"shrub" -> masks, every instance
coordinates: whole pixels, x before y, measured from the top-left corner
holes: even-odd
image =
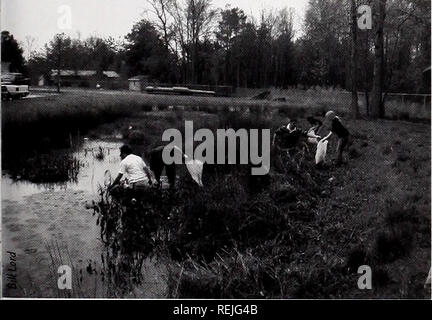
[[[360,157],[361,153],[354,147],[351,147],[348,152],[350,158],[353,159]]]
[[[391,281],[391,279],[387,271],[382,268],[375,268],[373,272],[373,282],[377,287],[382,288],[387,286]]]
[[[398,227],[386,232],[384,231],[379,232],[376,238],[374,246],[374,254],[379,263],[389,263],[394,261],[405,256],[410,252],[412,244],[413,238],[412,232],[411,228],[406,229],[402,227]]]
[[[405,207],[397,202],[392,201],[387,204],[387,207],[385,217],[385,221],[389,227],[393,227],[405,223],[410,223],[417,224],[419,217],[419,213],[414,206],[409,207]]]
[[[366,265],[369,264],[369,260],[370,260],[367,253],[364,248],[360,247],[355,247],[349,252],[348,257],[346,264],[346,266],[350,272],[357,273],[358,268],[362,265]]]
[[[146,144],[146,137],[145,133],[141,130],[137,129],[132,129],[134,130],[129,130],[125,137],[131,145],[139,145]]]
[[[321,268],[313,269],[307,274],[301,274],[299,278],[300,282],[299,286],[294,292],[293,297],[303,299],[321,299],[338,298],[338,292],[342,292],[352,286],[353,281],[352,276],[347,274],[344,269],[337,267],[331,267],[329,268]]]

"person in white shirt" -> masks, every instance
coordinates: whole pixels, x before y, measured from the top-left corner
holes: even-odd
[[[142,158],[132,153],[132,149],[127,145],[123,145],[120,149],[120,156],[122,160],[120,164],[120,169],[118,174],[114,182],[110,185],[109,190],[110,191],[116,186],[120,183],[121,179],[125,176],[128,182],[132,187],[150,185],[152,184],[152,175],[150,170]]]

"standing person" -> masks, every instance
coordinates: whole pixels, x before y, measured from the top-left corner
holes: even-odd
[[[166,174],[170,187],[170,188],[174,188],[175,184],[176,176],[176,164],[174,163],[166,165],[163,160],[163,151],[166,146],[159,146],[152,149],[149,154],[150,164],[150,168],[153,172],[155,176],[156,183],[161,187],[161,180],[160,180],[163,169],[165,168]],[[178,152],[176,148],[174,152]]]
[[[331,124],[330,133],[320,141],[327,141],[334,133],[338,137],[337,152],[337,164],[341,164],[343,161],[343,152],[349,143],[350,141],[350,134],[346,127],[342,123],[340,118],[336,115],[334,111],[328,111],[325,116],[326,121]]]
[[[120,182],[124,175],[132,188],[143,186],[152,185],[152,175],[150,170],[142,158],[138,156],[133,154],[132,149],[127,145],[123,145],[120,149],[120,156],[122,160],[120,164],[120,169],[118,174],[115,180],[110,186],[107,190],[112,191]]]
[[[160,177],[164,168],[169,182],[170,188],[175,188],[176,172],[176,164],[174,163],[168,165],[164,163],[163,158],[163,152],[166,146],[158,146],[150,151],[150,168],[153,172],[155,176],[155,180],[160,187],[161,185]],[[203,186],[202,180],[203,162],[197,159],[191,159],[183,153],[181,149],[176,146],[172,147],[172,152],[178,152],[181,156],[186,167],[191,177],[199,186]]]

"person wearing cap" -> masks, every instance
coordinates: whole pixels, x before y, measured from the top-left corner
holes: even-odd
[[[336,135],[338,137],[337,152],[337,164],[341,164],[343,160],[343,153],[348,144],[350,140],[350,134],[346,127],[342,123],[340,118],[336,115],[334,111],[328,111],[325,116],[325,120],[330,124],[330,133],[321,140],[323,142],[329,139],[332,135]]]
[[[133,188],[141,186],[147,186],[152,184],[152,175],[150,170],[142,158],[134,154],[133,153],[131,148],[127,145],[123,145],[120,149],[120,156],[122,160],[120,164],[120,169],[118,174],[114,181],[108,189],[111,191],[118,185],[123,177],[126,177],[128,184]]]

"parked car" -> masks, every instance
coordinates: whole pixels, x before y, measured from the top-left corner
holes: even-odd
[[[1,96],[2,100],[10,100],[21,99],[21,98],[29,95],[29,90],[28,85],[24,85],[4,84],[2,82],[1,89]]]
[[[29,79],[25,78],[21,73],[6,73],[1,75],[1,96],[2,100],[9,100],[20,99],[25,96],[29,95],[29,87],[28,83]]]

